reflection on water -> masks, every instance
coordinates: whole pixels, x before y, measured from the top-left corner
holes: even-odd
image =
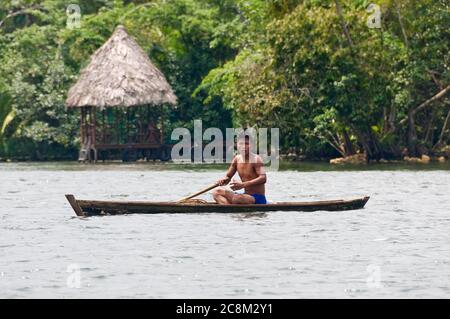
[[[262,219],[267,217],[268,215],[267,213],[261,212],[252,212],[248,213],[242,213],[230,214],[232,218],[234,218],[238,220],[251,219],[258,219],[258,218]]]
[[[76,218],[63,194],[71,193],[80,198],[130,200],[173,201],[203,188],[224,175],[224,167],[175,167],[171,164],[126,164],[80,165],[76,163],[0,163],[0,297],[61,298],[135,297],[186,298],[223,297],[237,298],[374,297],[404,298],[419,297],[450,297],[449,250],[450,203],[449,198],[450,171],[447,165],[429,166],[365,166],[360,169],[305,163],[268,174],[267,196],[271,201],[300,201],[348,198],[370,195],[371,199],[364,210],[339,212],[285,212],[238,214],[181,214],[134,215]],[[202,199],[213,200],[207,193]]]

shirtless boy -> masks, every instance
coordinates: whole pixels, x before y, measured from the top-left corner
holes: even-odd
[[[239,194],[222,188],[213,191],[213,196],[218,204],[266,204],[265,190],[266,176],[263,165],[263,162],[260,156],[256,154],[250,153],[250,136],[242,134],[238,136],[237,143],[237,147],[239,154],[234,157],[225,177],[217,182],[220,186],[226,186],[237,171],[242,182],[234,180],[230,183],[231,189],[235,191],[242,189],[246,190],[244,194]]]

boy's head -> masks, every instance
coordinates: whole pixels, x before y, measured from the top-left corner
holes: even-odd
[[[248,156],[250,153],[250,146],[252,142],[251,136],[245,133],[246,132],[241,132],[237,137],[237,149],[240,154],[244,156]]]

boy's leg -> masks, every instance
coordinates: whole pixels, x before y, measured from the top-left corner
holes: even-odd
[[[220,188],[213,191],[213,197],[215,201],[219,204],[230,204],[233,202],[233,198],[235,194],[233,192],[226,190],[222,188]]]
[[[246,194],[234,194],[233,198],[232,199],[232,204],[253,204],[255,203],[255,199],[253,196]]]

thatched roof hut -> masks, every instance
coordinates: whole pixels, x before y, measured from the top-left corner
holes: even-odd
[[[177,99],[165,77],[155,66],[144,51],[120,24],[107,42],[94,53],[88,66],[83,69],[77,82],[69,89],[66,105],[70,107],[77,107],[94,106],[100,108],[120,106],[127,107],[150,104],[157,105],[165,103],[176,105]]]

